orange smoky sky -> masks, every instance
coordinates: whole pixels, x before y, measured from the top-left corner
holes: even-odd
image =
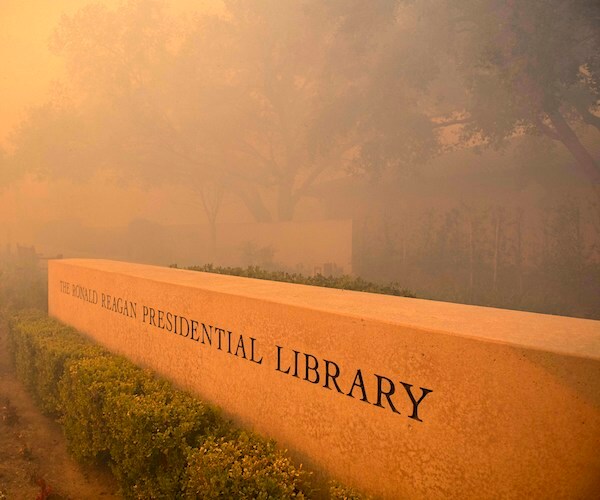
[[[121,4],[124,0],[0,0],[0,60],[2,64],[0,75],[0,146],[6,146],[11,132],[26,115],[27,109],[43,102],[47,97],[52,81],[60,78],[64,69],[61,59],[53,54],[48,47],[48,41],[63,15],[71,15],[88,4],[101,4],[111,7]],[[167,3],[176,11],[218,11],[221,4],[219,0],[172,0]]]

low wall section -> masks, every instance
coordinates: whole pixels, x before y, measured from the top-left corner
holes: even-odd
[[[317,467],[362,490],[387,498],[593,498],[600,488],[600,322],[281,283],[100,260],[61,260],[49,262],[49,314],[83,331],[104,346],[150,368],[221,407],[237,421],[274,438],[310,467]]]

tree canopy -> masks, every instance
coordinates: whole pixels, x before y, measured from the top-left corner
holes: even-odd
[[[561,1],[505,2],[487,0],[460,3],[462,10],[454,15],[463,18],[455,24],[455,52],[464,81],[468,83],[469,97],[464,112],[473,119],[464,130],[468,137],[478,136],[491,143],[504,139],[518,132],[543,134],[562,143],[573,156],[580,172],[595,182],[600,181],[600,166],[577,136],[576,127],[589,123],[600,130],[600,118],[595,114],[599,111],[600,97],[598,83],[600,76],[600,6],[597,2],[573,0]],[[459,27],[464,27],[464,31],[459,33]]]
[[[50,44],[65,61],[68,74],[62,87],[64,95],[33,111],[16,136],[16,162],[20,169],[81,179],[96,169],[114,169],[121,177],[151,183],[180,183],[194,188],[213,223],[224,192],[240,197],[257,221],[293,219],[296,206],[323,176],[358,171],[373,173],[414,168],[455,147],[497,147],[522,134],[544,135],[562,144],[572,154],[574,167],[585,180],[600,182],[598,159],[581,138],[582,134],[600,131],[600,5],[592,0],[533,0],[526,2],[499,0],[419,0],[334,1],[306,0],[225,0],[225,14],[178,19],[171,16],[159,0],[131,0],[114,9],[94,5],[63,19]]]
[[[599,58],[600,50],[600,6],[594,1],[544,1],[516,2],[501,0],[468,0],[463,2],[425,0],[420,2],[396,1],[393,15],[378,20],[376,28],[362,34],[362,43],[354,48],[354,57],[364,56],[365,62],[356,68],[355,81],[368,69],[370,76],[365,93],[365,110],[361,114],[364,137],[371,137],[361,148],[362,159],[369,169],[378,169],[389,163],[395,166],[415,165],[447,150],[451,142],[444,130],[452,126],[458,134],[454,147],[499,147],[522,134],[542,134],[561,143],[571,154],[580,177],[598,183],[600,179],[598,161],[582,142],[579,135],[588,125],[600,130]]]

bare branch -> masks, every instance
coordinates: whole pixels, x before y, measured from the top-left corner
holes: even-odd
[[[319,166],[315,166],[304,180],[300,186],[293,195],[297,199],[304,195],[318,177],[325,169],[324,164]]]
[[[599,130],[600,130],[600,117],[592,113],[587,109],[583,108],[577,110],[580,112],[583,121],[589,125],[593,126]]]
[[[260,161],[266,168],[274,168],[273,162],[264,156],[251,144],[247,141],[241,141],[239,144],[239,151],[243,153],[248,153],[256,159]]]

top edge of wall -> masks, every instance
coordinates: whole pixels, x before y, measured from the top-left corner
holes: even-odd
[[[280,282],[116,261],[93,259],[65,259],[49,261],[49,267],[62,266],[78,267],[146,279],[244,297],[383,322],[430,332],[459,336],[585,358],[600,359],[600,321],[544,314],[385,295]]]

